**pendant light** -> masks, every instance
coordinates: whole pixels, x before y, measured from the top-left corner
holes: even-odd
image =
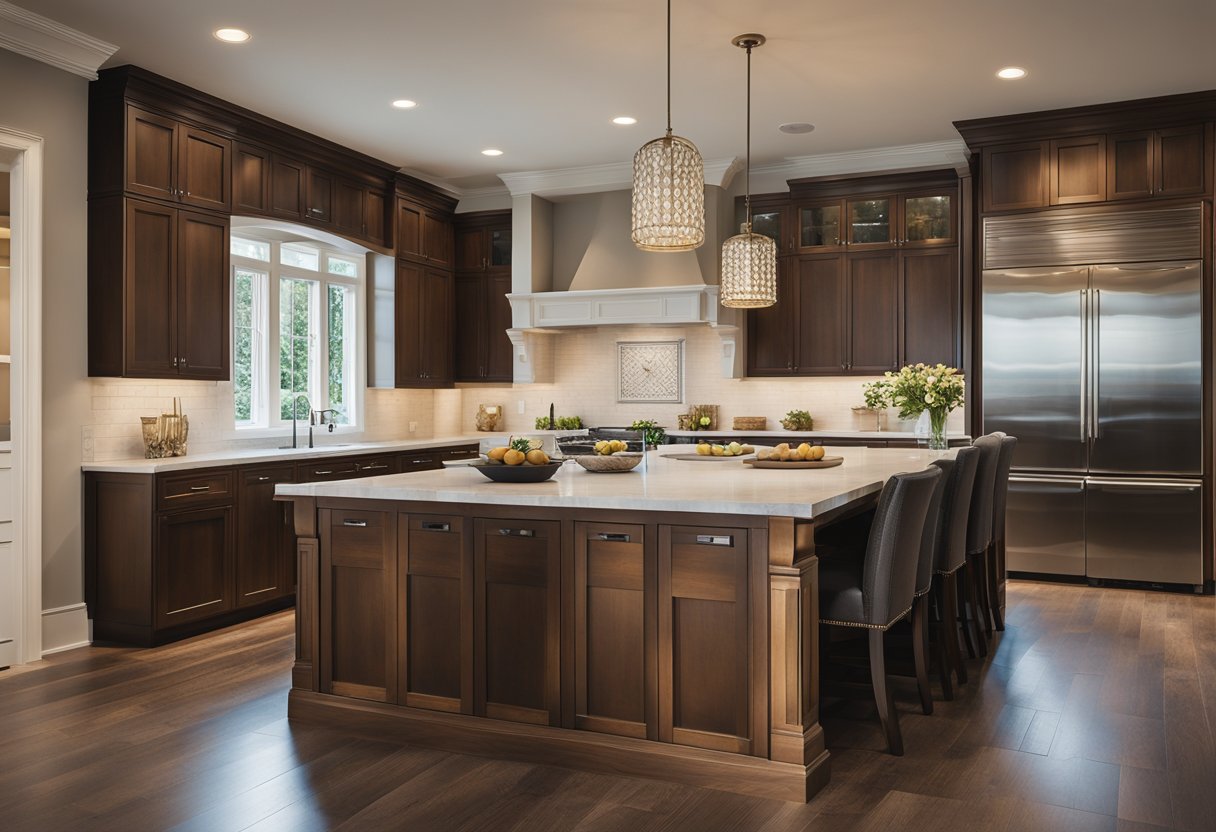
[[[720,301],[723,306],[737,308],[755,308],[771,306],[776,303],[776,266],[777,254],[775,241],[770,237],[752,232],[750,194],[750,126],[751,104],[751,55],[753,49],[765,43],[766,38],[759,34],[744,34],[732,39],[733,44],[747,51],[747,155],[745,179],[745,220],[738,235],[732,236],[723,243],[720,285]]]
[[[634,156],[632,206],[632,240],[642,250],[664,252],[693,250],[703,244],[705,235],[704,190],[704,162],[699,152],[691,141],[673,134],[671,126],[671,3],[667,1],[667,127],[665,136],[652,140],[641,147]]]

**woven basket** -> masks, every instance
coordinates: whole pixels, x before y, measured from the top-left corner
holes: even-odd
[[[733,430],[767,430],[767,417],[755,417],[749,416],[745,417],[737,416],[733,418]]]

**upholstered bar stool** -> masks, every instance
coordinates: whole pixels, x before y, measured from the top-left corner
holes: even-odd
[[[903,744],[885,665],[885,632],[911,612],[915,592],[925,524],[931,502],[942,474],[940,469],[932,467],[919,472],[896,474],[888,480],[880,496],[863,557],[833,557],[820,562],[820,624],[867,630],[870,672],[874,698],[890,754],[903,755]]]
[[[1004,630],[1005,535],[1006,509],[1010,474],[1017,438],[1002,434],[994,482],[992,540],[986,560],[987,582],[987,603],[992,627],[999,632]]]
[[[952,460],[939,460],[932,463],[943,471],[933,491],[927,511],[920,547],[911,616],[913,657],[915,673],[923,714],[933,714],[932,695],[928,673],[929,628],[928,624],[930,597],[932,586],[936,551],[941,528],[941,507],[946,483]]]
[[[978,447],[959,448],[953,460],[937,460],[932,464],[941,468],[945,479],[942,494],[934,566],[937,606],[940,612],[940,623],[934,628],[940,679],[945,700],[953,700],[952,675],[961,685],[967,682],[966,666],[962,660],[959,647],[958,590],[958,575],[966,565],[966,547],[971,500],[980,453]]]
[[[967,537],[967,573],[964,583],[965,601],[961,610],[964,620],[963,627],[969,654],[974,657],[987,655],[984,621],[987,617],[987,606],[983,599],[987,597],[987,559],[993,536],[993,507],[995,479],[1002,437],[990,434],[977,438],[972,444],[980,453],[969,513]]]

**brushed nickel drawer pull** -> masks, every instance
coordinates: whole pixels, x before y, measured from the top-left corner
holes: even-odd
[[[449,532],[450,530],[450,524],[443,522],[423,522],[420,527],[424,530],[430,531]]]
[[[500,535],[506,536],[535,537],[535,531],[531,529],[519,529],[501,528],[498,530]]]
[[[697,544],[705,545],[724,546],[731,546],[733,543],[733,536],[709,535],[697,535],[696,540]]]
[[[620,542],[629,543],[631,540],[631,536],[626,533],[611,533],[601,532],[596,535],[599,540],[611,542]]]
[[[354,527],[363,528],[368,526],[368,522],[365,520],[361,520],[343,519],[343,526],[348,527]]]
[[[379,470],[388,468],[388,465],[384,464],[368,464],[370,465],[360,466],[360,470],[368,471],[369,470]]]
[[[190,489],[191,492],[204,492],[209,491],[211,485],[201,485],[199,486],[191,486]]]
[[[416,465],[422,464],[426,464],[430,460],[425,458],[415,459],[411,460],[411,464]]]
[[[258,482],[265,482],[270,480],[271,478],[268,476],[259,476],[257,479]]]

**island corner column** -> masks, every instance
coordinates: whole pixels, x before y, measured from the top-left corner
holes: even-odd
[[[319,612],[320,590],[320,546],[316,498],[296,496],[276,499],[291,501],[292,505],[294,531],[297,537],[296,549],[297,567],[296,612],[296,656],[292,672],[292,689],[316,692],[320,690],[320,617]]]
[[[819,654],[818,559],[815,554],[814,522],[787,517],[772,517],[768,526],[770,760],[805,766],[807,799],[826,785],[830,775],[830,763],[819,718]]]

